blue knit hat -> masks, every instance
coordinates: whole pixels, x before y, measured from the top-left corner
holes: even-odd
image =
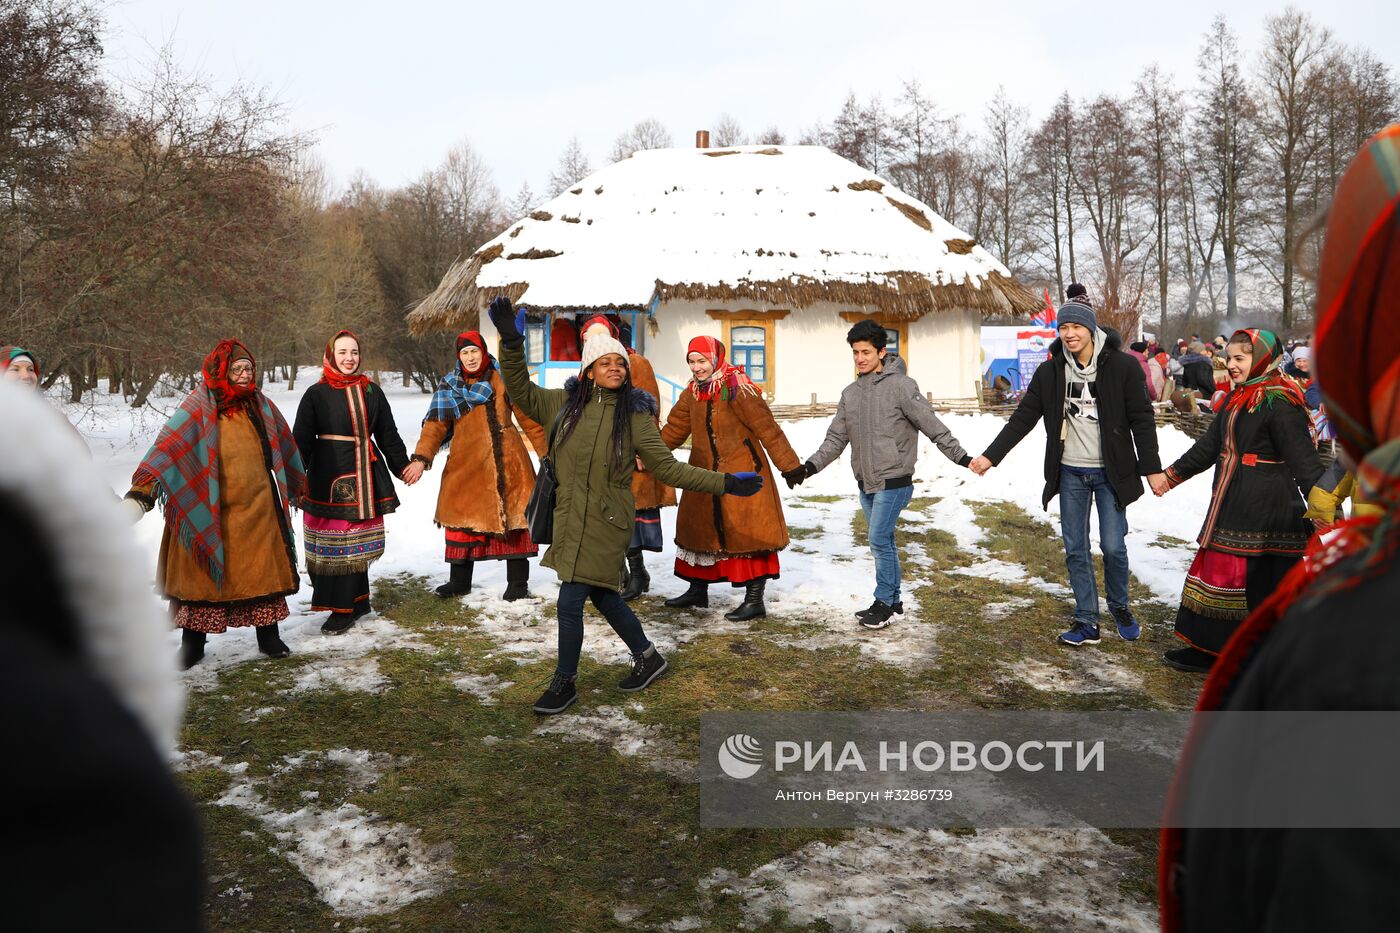
[[[1092,332],[1097,329],[1096,316],[1085,287],[1079,283],[1071,283],[1066,290],[1067,302],[1057,311],[1057,325],[1072,323],[1083,326]]]

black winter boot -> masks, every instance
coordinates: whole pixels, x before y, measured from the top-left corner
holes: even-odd
[[[643,551],[638,548],[627,552],[628,573],[621,595],[624,600],[631,601],[649,591],[650,577],[645,567]]]
[[[743,621],[766,616],[766,609],[764,603],[764,594],[766,582],[766,577],[747,582],[745,589],[745,597],[739,606],[725,614],[725,618],[731,621]]]
[[[181,648],[179,654],[179,662],[181,670],[188,670],[204,658],[206,638],[206,634],[188,629],[182,629]]]
[[[288,646],[280,638],[279,628],[277,623],[266,624],[255,628],[259,651],[269,657],[277,659],[289,657],[290,653]]]
[[[449,598],[469,593],[472,585],[474,563],[469,560],[464,562],[449,564],[450,572],[449,581],[435,589],[435,593],[441,598]]]
[[[507,559],[507,587],[503,594],[503,600],[510,601],[529,598],[531,594],[528,589],[529,569],[528,559],[522,558]]]
[[[708,608],[708,583],[692,581],[685,593],[664,601],[665,606],[671,608]]]

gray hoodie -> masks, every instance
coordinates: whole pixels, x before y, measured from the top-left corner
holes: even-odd
[[[838,408],[822,444],[809,460],[816,473],[837,459],[849,443],[852,451],[851,462],[854,475],[864,491],[870,494],[911,484],[918,451],[918,433],[923,433],[951,460],[965,467],[971,459],[937,416],[914,380],[907,375],[904,361],[898,355],[888,354],[881,371],[860,376],[843,390]]]

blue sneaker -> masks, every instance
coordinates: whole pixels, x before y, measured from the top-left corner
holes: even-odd
[[[1127,607],[1118,608],[1110,607],[1110,611],[1115,620],[1118,634],[1123,640],[1130,641],[1138,640],[1142,631],[1140,625]]]
[[[1071,646],[1093,645],[1100,643],[1100,630],[1097,624],[1092,624],[1080,622],[1075,622],[1071,628],[1058,636],[1058,641]]]

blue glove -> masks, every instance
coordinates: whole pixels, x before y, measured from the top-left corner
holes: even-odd
[[[763,477],[755,472],[743,472],[732,474],[726,474],[725,481],[725,493],[743,497],[751,496],[757,493],[763,487]]]

